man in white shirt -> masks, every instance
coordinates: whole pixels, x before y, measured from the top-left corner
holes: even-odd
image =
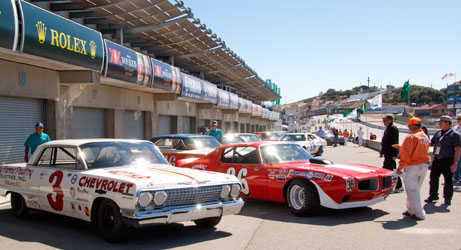
[[[357,133],[358,137],[358,141],[359,147],[361,147],[363,143],[363,132],[362,127],[359,127],[359,129]]]

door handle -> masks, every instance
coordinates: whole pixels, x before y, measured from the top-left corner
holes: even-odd
[[[46,172],[42,172],[41,174],[40,172],[40,176],[46,176],[48,174]]]

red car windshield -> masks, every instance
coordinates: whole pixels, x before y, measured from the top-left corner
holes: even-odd
[[[278,163],[298,161],[305,161],[309,160],[314,157],[305,150],[297,144],[270,144],[268,145],[262,145],[260,148],[261,153],[264,163],[268,164],[269,163]]]

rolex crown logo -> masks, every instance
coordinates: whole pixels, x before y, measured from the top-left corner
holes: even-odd
[[[94,59],[96,54],[96,50],[97,46],[93,40],[92,41],[91,40],[89,44],[90,46],[91,58]]]
[[[36,25],[37,30],[38,34],[39,41],[42,45],[45,41],[46,35],[46,32],[47,28],[46,28],[44,23],[42,21],[38,21]]]

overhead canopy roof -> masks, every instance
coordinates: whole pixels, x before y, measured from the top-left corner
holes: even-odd
[[[204,73],[207,80],[237,89],[242,93],[256,100],[261,101],[275,100],[281,97],[265,85],[264,81],[234,52],[227,47],[224,41],[203,24],[195,17],[189,8],[185,7],[182,1],[176,0],[174,4],[168,0],[70,0],[74,3],[84,7],[76,10],[81,14],[75,13],[74,17],[89,18],[96,18],[101,17],[113,24],[118,24],[124,31],[135,36],[123,42],[130,42],[132,47],[137,47],[150,52],[160,50],[168,52],[174,59],[176,64],[181,66],[186,65]],[[63,10],[70,11],[76,6],[65,6],[66,1],[59,1]],[[99,23],[94,20],[87,23]],[[52,5],[58,5],[50,1]],[[31,0],[35,1],[45,1],[43,0]]]

